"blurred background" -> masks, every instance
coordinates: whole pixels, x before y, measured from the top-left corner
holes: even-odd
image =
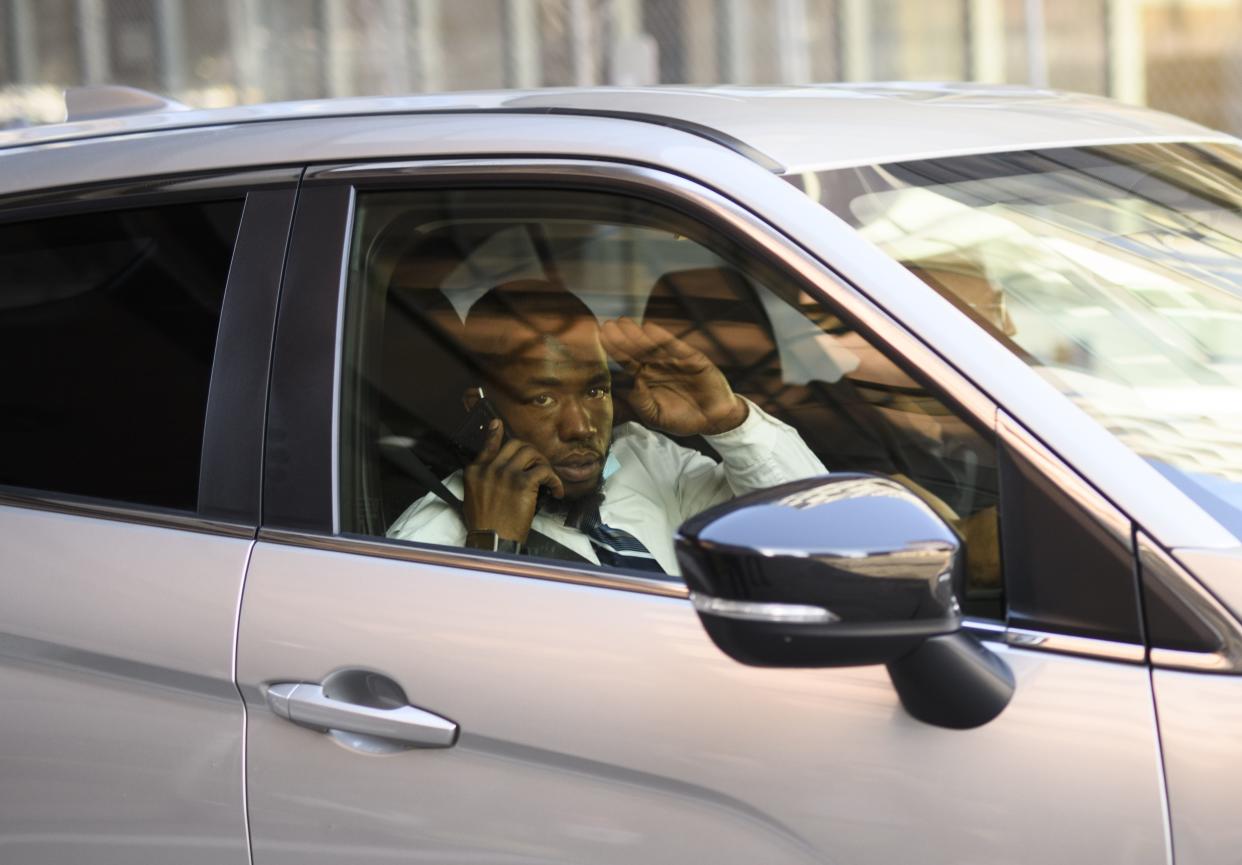
[[[891,80],[956,80],[1027,84],[1099,94],[1176,113],[1242,135],[1242,0],[0,0],[0,127],[63,119],[66,86],[113,83],[142,87],[199,107],[349,95],[384,95],[425,91],[605,84],[756,84]]]

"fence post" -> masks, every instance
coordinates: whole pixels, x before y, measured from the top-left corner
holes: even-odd
[[[777,8],[777,46],[780,74],[782,83],[791,84],[805,84],[811,80],[810,67],[807,39],[807,16],[805,0],[779,0]]]
[[[1108,0],[1105,11],[1107,40],[1108,95],[1123,102],[1139,105],[1146,103],[1145,55],[1141,3],[1137,0]]]
[[[1001,83],[1005,81],[1005,30],[1004,13],[999,0],[967,0],[967,13],[968,67],[970,80],[978,82]]]
[[[1045,88],[1049,86],[1048,68],[1046,46],[1046,33],[1043,0],[1025,0],[1025,16],[1028,77],[1028,82],[1031,86]]]
[[[507,86],[525,89],[539,87],[542,78],[541,50],[538,21],[538,11],[533,0],[506,0],[504,17],[506,45],[505,50]]]
[[[418,80],[418,88],[424,92],[441,91],[446,87],[443,72],[445,60],[440,42],[441,36],[441,11],[440,0],[415,0]]]
[[[643,30],[642,6],[639,0],[610,0],[609,83],[624,86],[647,85],[657,83],[659,79],[658,48],[654,39]]]
[[[872,25],[870,0],[842,0],[839,9],[840,43],[842,62],[842,80],[854,82],[870,80],[873,76],[872,63]]]
[[[382,15],[384,30],[381,36],[385,49],[384,65],[386,69],[384,77],[386,91],[391,94],[406,94],[412,89],[410,56],[412,32],[410,22],[407,0],[383,0]]]
[[[352,95],[351,56],[346,14],[341,0],[320,0],[320,18],[326,50],[322,56],[325,67],[324,74],[328,95],[333,97]]]
[[[720,66],[722,80],[727,83],[738,84],[749,84],[752,80],[751,36],[752,32],[750,0],[722,0],[722,26],[723,48]]]
[[[256,6],[257,0],[231,0],[229,7],[230,52],[234,65],[234,82],[239,92],[239,102],[245,102],[266,96],[261,76],[262,70],[256,43],[261,34],[260,23]]]
[[[38,82],[39,76],[37,50],[37,36],[31,0],[9,0],[9,17],[10,49],[13,60],[13,79],[16,84],[33,84]]]
[[[596,64],[597,50],[595,21],[591,13],[590,0],[570,0],[569,11],[569,21],[572,50],[573,79],[576,86],[594,86],[597,82]]]
[[[155,27],[159,66],[158,70],[162,88],[166,94],[172,95],[180,93],[186,86],[185,61],[185,40],[184,9],[181,0],[157,0],[155,7]]]
[[[82,64],[83,82],[87,85],[106,84],[110,76],[108,45],[107,20],[102,0],[77,0],[76,6],[79,42]]]

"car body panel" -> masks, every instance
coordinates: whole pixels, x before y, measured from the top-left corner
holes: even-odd
[[[1174,556],[1218,599],[1223,603],[1238,620],[1242,622],[1242,545],[1225,549],[1175,549]]]
[[[1220,675],[1156,669],[1152,672],[1168,793],[1177,865],[1202,865],[1233,860],[1242,842],[1242,825],[1237,818],[1236,804],[1242,792],[1242,695],[1242,681],[1235,675]]]
[[[682,131],[616,118],[544,116],[536,114],[494,115],[469,114],[381,115],[352,118],[314,118],[295,121],[273,121],[164,132],[145,132],[0,153],[10,170],[0,180],[0,195],[15,195],[31,189],[86,185],[109,179],[231,170],[261,164],[296,165],[371,159],[475,157],[500,153],[537,156],[594,156],[627,162],[665,163],[677,170],[699,166],[743,164],[766,175],[772,174],[729,149]]]
[[[270,862],[474,861],[479,862],[888,862],[908,860],[914,838],[922,862],[1166,862],[1161,782],[1146,667],[993,646],[1013,668],[1018,684],[1014,701],[997,720],[970,732],[945,730],[915,721],[902,710],[883,667],[824,670],[761,669],[736,664],[712,645],[687,600],[259,542],[248,577],[239,650],[239,678],[250,707],[249,806],[255,859]],[[263,703],[262,688],[276,681],[318,682],[341,668],[373,670],[398,682],[412,704],[454,720],[463,730],[455,748],[376,755],[354,752],[337,740],[279,719]]]
[[[1219,139],[1227,136],[1183,119],[1083,94],[993,85],[933,83],[871,83],[781,87],[610,87],[466,92],[392,97],[366,97],[126,115],[0,132],[0,149],[164,130],[185,130],[280,120],[348,118],[347,126],[377,115],[426,115],[436,112],[554,112],[645,117],[647,127],[630,146],[647,154],[642,142],[657,125],[682,125],[723,134],[794,171],[995,150],[1163,139]],[[919,129],[917,148],[899,130]]]
[[[243,710],[233,682],[233,627],[251,540],[5,506],[0,509],[0,687],[6,695],[0,728],[0,861],[43,863],[246,863],[247,857],[242,784]]]

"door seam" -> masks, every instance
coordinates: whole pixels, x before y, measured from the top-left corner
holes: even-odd
[[[1165,844],[1165,860],[1168,865],[1175,865],[1175,841],[1173,835],[1167,768],[1165,763],[1158,704],[1156,695],[1155,670],[1149,665],[1147,670],[1155,736],[1156,755],[1158,772]]]
[[[241,764],[241,799],[243,826],[246,844],[247,864],[253,865],[253,847],[251,833],[248,791],[248,707],[238,679],[238,662],[241,614],[246,581],[257,540],[251,540],[247,549],[241,581],[238,591],[234,618],[231,660],[231,672],[232,684],[239,697],[242,711],[240,760]]]

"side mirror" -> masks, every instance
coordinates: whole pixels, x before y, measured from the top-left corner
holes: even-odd
[[[961,614],[955,591],[961,577],[958,536],[922,500],[896,481],[876,476],[843,473],[797,481],[739,498],[695,516],[681,527],[677,540],[678,558],[695,607],[711,639],[728,655],[749,666],[820,667],[886,664],[904,707],[915,717],[937,725],[957,728],[974,727],[993,719],[1009,701],[1015,683],[1005,663],[960,629]]]

